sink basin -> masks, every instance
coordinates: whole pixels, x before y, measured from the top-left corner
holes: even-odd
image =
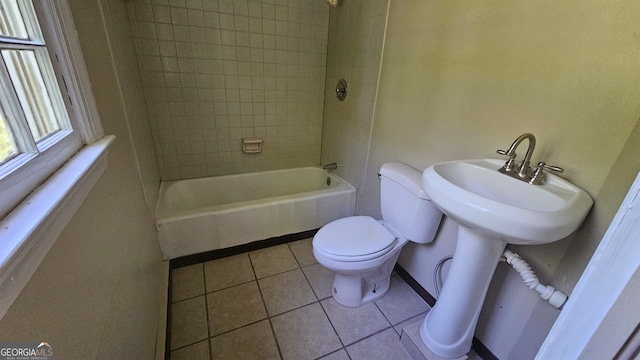
[[[481,309],[495,269],[508,243],[528,245],[541,244],[559,240],[569,235],[580,226],[593,203],[588,194],[578,187],[555,175],[547,173],[545,185],[532,185],[498,172],[504,161],[500,160],[485,159],[481,160],[465,160],[440,163],[427,168],[423,173],[422,184],[426,193],[434,204],[459,225],[456,247],[445,284],[435,305],[425,318],[420,331],[423,342],[435,354],[445,358],[459,358],[469,351]]]
[[[503,164],[504,160],[485,159],[454,161],[436,164],[426,169],[423,174],[423,187],[433,202],[450,218],[473,231],[488,237],[503,239],[506,243],[533,245],[556,241],[569,235],[580,226],[592,205],[592,199],[584,190],[553,174],[547,173],[545,185],[532,185],[503,174],[497,171]]]

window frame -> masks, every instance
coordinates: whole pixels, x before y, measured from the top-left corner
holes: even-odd
[[[1,166],[0,173],[0,192],[3,200],[0,204],[0,218],[4,217],[20,203],[27,195],[48,178],[77,152],[83,145],[92,143],[105,135],[102,127],[92,94],[80,48],[67,1],[32,0],[43,38],[64,103],[72,129],[59,131],[40,143],[38,147],[39,153],[21,153]]]
[[[31,159],[0,181],[0,270],[0,319],[5,315],[39,265],[106,169],[108,148],[115,138],[111,135],[105,136],[92,92],[87,71],[69,6],[67,0],[32,0],[49,52],[56,74],[71,91],[63,91],[63,95],[73,106],[68,108],[70,121],[73,125],[73,131],[77,136],[63,136],[62,145],[68,139],[75,138],[76,143],[59,149],[47,148],[36,156],[38,162]],[[1,209],[10,201],[14,202],[8,211]]]

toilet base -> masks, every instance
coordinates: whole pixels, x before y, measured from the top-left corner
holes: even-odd
[[[400,251],[396,251],[392,256],[379,267],[373,270],[364,273],[348,274],[336,273],[334,280],[332,292],[333,297],[339,304],[349,307],[357,307],[381,298],[388,292],[390,284],[390,277],[394,266],[399,256]]]

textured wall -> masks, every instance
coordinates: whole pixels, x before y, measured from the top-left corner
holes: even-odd
[[[268,0],[258,1],[236,0],[157,0],[152,1],[134,0],[127,3],[141,73],[161,177],[166,180],[319,164],[329,11],[324,1],[308,0]],[[241,144],[242,137],[259,137],[264,139],[264,152],[256,155],[243,154]]]

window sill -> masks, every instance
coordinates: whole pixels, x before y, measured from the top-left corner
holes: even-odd
[[[16,208],[3,219],[0,219],[0,295],[0,319],[4,316],[55,242],[106,168],[107,164],[107,149],[116,137],[106,136],[94,143],[85,146]]]

